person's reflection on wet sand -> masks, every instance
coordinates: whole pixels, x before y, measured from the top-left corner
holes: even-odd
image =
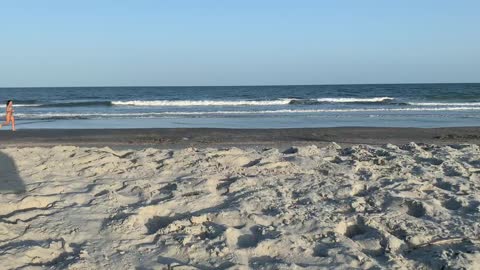
[[[18,194],[26,191],[25,185],[23,181],[19,175],[14,160],[0,150],[0,194],[5,194],[14,193]]]

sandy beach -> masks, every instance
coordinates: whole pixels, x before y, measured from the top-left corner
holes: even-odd
[[[102,130],[20,130],[16,134],[6,131],[0,132],[0,140],[3,146],[0,152],[0,269],[478,269],[480,265],[480,137],[479,128],[412,129],[366,128],[326,128],[320,129],[245,130],[200,129]]]

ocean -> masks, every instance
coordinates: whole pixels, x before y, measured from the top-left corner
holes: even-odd
[[[433,127],[478,126],[480,121],[480,84],[386,84],[384,85],[339,85],[275,86],[157,87],[76,87],[62,88],[57,87],[35,88],[0,88],[1,109],[8,98],[14,100],[15,114],[18,129],[99,128],[154,128],[169,127],[266,128],[332,127],[341,126],[402,127]]]

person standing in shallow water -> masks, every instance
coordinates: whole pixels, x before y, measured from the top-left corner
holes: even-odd
[[[4,123],[0,124],[0,128],[1,128],[5,125],[9,125],[11,122],[12,127],[12,131],[15,131],[15,122],[13,106],[13,102],[12,100],[8,100],[6,104],[6,120]]]

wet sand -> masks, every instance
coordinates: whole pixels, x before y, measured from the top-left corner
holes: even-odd
[[[191,146],[200,147],[226,147],[230,146],[243,147],[287,147],[293,145],[313,145],[321,146],[332,141],[344,145],[362,144],[381,145],[388,143],[397,144],[404,144],[410,142],[444,145],[463,143],[480,144],[480,127],[436,128],[398,128],[342,127],[340,128],[313,128],[291,129],[212,129],[208,128],[136,129],[125,129],[53,130],[20,130],[14,133],[8,130],[0,130],[0,142],[2,146],[52,146],[57,145],[131,147],[182,148]]]

